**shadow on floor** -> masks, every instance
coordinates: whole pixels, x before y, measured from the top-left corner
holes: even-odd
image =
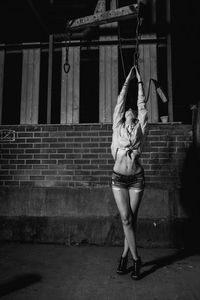
[[[149,269],[143,272],[141,272],[141,278],[143,278],[154,272],[159,269],[172,264],[175,262],[185,259],[185,258],[193,255],[195,253],[184,250],[183,250],[178,251],[178,252],[168,256],[161,257],[157,259],[152,260],[148,262],[143,263],[142,266],[142,267],[151,266],[151,265],[153,266]]]
[[[40,281],[42,277],[42,276],[38,274],[27,273],[25,274],[19,275],[5,281],[0,284],[0,297],[2,297],[6,295],[16,291],[22,289],[35,283]]]
[[[141,272],[140,279],[141,279],[153,273],[159,269],[172,264],[175,262],[182,260],[186,258],[195,254],[194,252],[191,252],[187,250],[183,249],[184,250],[179,250],[179,251],[171,255],[160,257],[150,261],[146,262],[142,262],[142,267],[140,268],[151,266],[148,270],[142,271],[141,269]],[[132,271],[132,266],[128,268],[127,269],[126,274],[127,274]]]

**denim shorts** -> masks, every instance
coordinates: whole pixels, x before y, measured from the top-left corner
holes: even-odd
[[[117,173],[113,171],[111,181],[111,186],[114,187],[122,188],[127,189],[131,189],[131,188],[139,190],[144,190],[145,182],[144,176],[144,172],[142,169],[142,171],[136,174],[132,175],[125,175]]]

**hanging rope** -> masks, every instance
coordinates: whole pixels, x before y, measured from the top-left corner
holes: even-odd
[[[138,9],[137,22],[135,35],[136,37],[136,43],[134,57],[134,64],[138,69],[139,53],[139,43],[141,36],[141,34],[140,29],[142,24],[143,18],[141,17],[140,10],[140,1],[138,1]]]
[[[139,51],[139,44],[141,36],[141,34],[140,29],[142,24],[143,18],[141,17],[140,10],[140,1],[138,1],[138,10],[137,21],[135,35],[136,40],[134,56],[134,64],[138,69]],[[122,66],[124,77],[125,80],[126,76],[124,60],[122,48],[121,39],[121,33],[119,23],[118,26],[118,33],[119,49]],[[117,1],[117,8],[118,6],[118,0]]]
[[[67,75],[68,74],[70,70],[69,57],[69,47],[71,43],[71,32],[69,31],[70,23],[71,22],[67,21],[66,30],[65,46],[65,62],[63,66],[64,71]]]
[[[139,45],[141,37],[141,28],[143,20],[141,12],[140,0],[138,0],[138,11],[136,28],[135,35],[136,40],[134,56],[134,66],[136,66],[139,70]],[[163,102],[164,103],[166,103],[168,100],[159,83],[157,80],[150,78],[149,81],[148,85],[148,89],[147,93],[146,102],[148,102],[150,95],[150,91],[151,85],[153,82],[157,94]],[[126,78],[124,62],[124,59],[122,50],[121,37],[120,27],[118,24],[118,37],[120,54],[122,65],[124,76],[124,78]],[[117,1],[117,8],[118,6],[118,0]]]

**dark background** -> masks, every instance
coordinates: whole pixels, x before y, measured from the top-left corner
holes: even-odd
[[[156,31],[162,34],[171,33],[172,39],[172,58],[173,80],[173,97],[175,121],[181,120],[186,123],[191,123],[191,118],[190,105],[199,102],[199,60],[200,62],[199,30],[198,1],[171,1],[171,24],[167,24],[164,15],[164,0],[157,0],[157,19],[158,21]],[[67,19],[73,19],[93,14],[97,1],[91,0],[4,0],[0,2],[0,44],[4,43],[9,44],[25,42],[48,42],[49,34],[56,33],[64,33]],[[137,1],[123,0],[119,1],[119,6],[130,4]],[[146,16],[148,20],[146,22],[147,26],[150,19],[151,12],[149,11]],[[130,23],[126,22],[123,27]],[[131,27],[127,26],[128,31]]]

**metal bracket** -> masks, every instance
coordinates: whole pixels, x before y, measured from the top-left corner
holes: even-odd
[[[6,129],[2,129],[1,131],[0,129],[0,142],[9,141],[15,141],[16,132],[13,130]]]

